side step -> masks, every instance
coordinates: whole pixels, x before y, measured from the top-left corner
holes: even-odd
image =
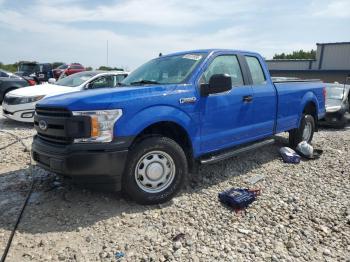
[[[264,140],[256,142],[241,146],[235,147],[234,148],[230,150],[226,150],[223,152],[218,153],[207,156],[200,159],[200,163],[203,164],[212,164],[232,157],[237,155],[241,153],[247,152],[265,146],[270,145],[275,143],[275,139],[274,138],[272,139]]]

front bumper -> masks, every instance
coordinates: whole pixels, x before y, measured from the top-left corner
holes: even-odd
[[[9,105],[5,103],[2,103],[2,113],[5,117],[13,120],[22,122],[33,123],[34,121],[35,104],[29,103],[30,104],[16,105]]]
[[[132,141],[132,138],[123,138],[118,140],[118,141],[106,144],[79,144],[59,145],[45,141],[35,135],[32,146],[32,156],[39,166],[49,171],[60,174],[69,176],[78,180],[84,184],[92,185],[106,189],[117,190],[121,190],[121,181],[127,159],[128,149]]]

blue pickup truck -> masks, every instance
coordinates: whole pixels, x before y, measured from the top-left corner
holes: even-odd
[[[192,172],[200,164],[210,164],[233,156],[241,152],[254,149],[272,142],[273,135],[283,132],[289,132],[290,145],[295,147],[301,141],[311,141],[319,119],[325,116],[325,88],[323,83],[317,82],[296,80],[281,82],[272,82],[267,68],[262,57],[256,53],[241,51],[212,49],[183,52],[161,56],[150,61],[135,70],[116,88],[90,90],[55,96],[42,100],[37,104],[35,118],[35,127],[37,131],[32,147],[33,158],[41,167],[56,173],[81,179],[96,186],[106,185],[115,190],[122,190],[138,203],[151,204],[164,202],[172,198],[180,189],[187,174]]]

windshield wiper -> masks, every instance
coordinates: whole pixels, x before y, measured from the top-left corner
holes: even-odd
[[[130,85],[145,84],[160,84],[159,82],[151,80],[147,80],[143,79],[143,80],[132,82],[131,81]]]

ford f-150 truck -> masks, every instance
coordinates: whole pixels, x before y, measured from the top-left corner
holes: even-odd
[[[116,190],[122,190],[138,203],[151,204],[164,202],[172,198],[180,189],[186,176],[200,164],[209,164],[270,143],[274,134],[288,131],[290,144],[295,147],[301,141],[311,141],[319,119],[325,115],[325,91],[324,84],[320,82],[294,80],[282,82],[272,82],[267,68],[262,57],[256,53],[241,51],[211,49],[176,53],[155,58],[132,72],[122,83],[119,88],[91,90],[60,95],[44,99],[37,104],[35,118],[35,127],[37,131],[32,147],[33,159],[42,167],[53,172],[83,179],[85,183],[106,184]]]

